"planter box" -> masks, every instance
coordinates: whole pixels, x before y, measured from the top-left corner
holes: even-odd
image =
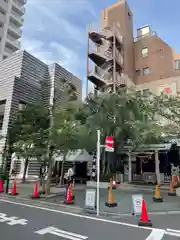
[[[86,186],[90,188],[96,188],[97,186],[97,182],[93,181],[87,181],[87,182]],[[101,189],[107,189],[109,185],[109,183],[107,182],[100,182],[99,186],[100,186]]]

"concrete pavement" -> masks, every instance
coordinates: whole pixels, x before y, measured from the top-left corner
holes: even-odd
[[[173,224],[176,222],[180,222],[180,216],[177,215],[176,219],[171,219],[171,225],[170,222],[170,216],[163,228],[164,216],[160,218],[155,219],[155,215],[153,221],[154,226],[159,228],[157,229],[153,229],[139,228],[137,225],[137,218],[133,217],[124,217],[120,219],[112,220],[105,218],[98,218],[87,215],[83,215],[70,212],[64,212],[64,208],[60,207],[47,208],[43,204],[34,202],[29,200],[25,202],[15,199],[0,198],[0,233],[2,239],[13,240],[16,236],[16,239],[25,239],[29,240],[34,239],[45,239],[60,240],[64,239],[77,240],[108,240],[112,238],[115,240],[123,239],[148,240],[152,239],[155,240],[177,240],[180,235],[177,224]],[[160,228],[156,224],[161,221],[162,228]],[[167,228],[177,229],[177,232],[171,229],[167,230]],[[17,216],[18,219],[14,220]],[[177,236],[172,236],[176,234]]]
[[[114,190],[115,199],[118,204],[118,208],[109,208],[105,206],[105,202],[107,201],[107,197],[108,193],[106,189],[101,189],[100,192],[100,210],[101,212],[105,212],[111,214],[130,214],[132,210],[132,194],[143,194],[143,196],[146,202],[147,206],[147,210],[154,213],[158,212],[173,211],[180,211],[180,204],[179,197],[174,197],[168,196],[168,193],[163,191],[161,192],[162,198],[163,196],[164,202],[162,203],[156,203],[152,202],[153,192],[140,190],[137,189],[133,191],[125,191],[118,189]],[[78,207],[84,208],[85,200],[85,189],[81,190],[77,190],[75,189],[72,193],[76,196],[75,205]],[[52,199],[47,200],[54,203],[58,203],[63,202],[65,196],[61,195],[50,198]]]

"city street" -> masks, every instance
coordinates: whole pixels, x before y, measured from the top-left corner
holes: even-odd
[[[14,199],[0,198],[0,227],[1,239],[14,240],[14,236],[17,239],[25,239],[29,240],[36,239],[45,239],[60,240],[64,239],[77,240],[108,240],[113,238],[113,240],[125,239],[150,240],[177,240],[180,236],[180,232],[171,232],[174,230],[168,230],[165,228],[172,228],[173,225],[169,226],[165,225],[162,229],[154,229],[139,228],[136,222],[131,223],[130,219],[126,218],[118,220],[112,220],[105,218],[97,218],[93,215],[89,216],[82,215],[70,212],[65,212],[58,207],[48,208],[39,203],[40,204],[34,203],[31,200],[24,202]],[[157,220],[160,221],[166,216],[163,216]],[[178,221],[178,215],[174,221]],[[133,216],[132,219],[137,220]]]

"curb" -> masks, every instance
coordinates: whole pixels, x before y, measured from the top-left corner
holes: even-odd
[[[29,201],[33,202],[37,204],[45,204],[50,206],[51,207],[55,206],[58,207],[62,207],[69,210],[79,211],[82,213],[92,214],[94,215],[96,214],[96,210],[87,209],[76,206],[68,206],[63,204],[63,202],[57,203],[52,203],[39,200],[33,200],[26,198],[17,197],[14,199],[24,201]],[[99,213],[101,216],[110,217],[132,217],[135,216],[130,213],[119,213],[103,212],[100,211]],[[180,210],[173,210],[171,211],[166,211],[152,212],[148,212],[149,215],[154,216],[172,215],[180,215]],[[13,199],[14,197],[9,196],[5,195],[0,195],[7,199]]]

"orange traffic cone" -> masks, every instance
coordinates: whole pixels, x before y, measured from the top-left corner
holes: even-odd
[[[110,207],[117,207],[117,203],[115,202],[114,197],[113,189],[111,188],[113,188],[113,184],[112,180],[110,180],[110,184],[108,190],[108,200],[105,204],[105,206]]]
[[[148,213],[147,212],[145,200],[143,198],[142,203],[142,209],[141,218],[138,224],[138,226],[141,226],[152,227],[152,223],[148,218]]]
[[[0,181],[0,193],[3,193],[4,191],[3,186],[3,182],[1,178]]]
[[[38,184],[36,183],[34,187],[33,194],[31,197],[32,199],[39,198],[40,198],[39,192],[38,189]]]
[[[163,198],[161,197],[159,189],[159,185],[157,184],[156,183],[155,193],[153,199],[154,202],[163,202]]]
[[[178,187],[179,181],[178,180],[178,176],[174,175],[176,176],[171,177],[173,178],[173,187]]]
[[[67,195],[66,196],[66,200],[65,198],[64,203],[68,205],[69,204],[74,204],[74,202],[72,194],[72,184],[70,184],[68,188]]]
[[[176,193],[174,189],[172,181],[170,181],[170,191],[168,193],[169,196],[176,196]]]
[[[16,184],[16,180],[14,180],[12,189],[10,195],[18,195],[17,190]]]

